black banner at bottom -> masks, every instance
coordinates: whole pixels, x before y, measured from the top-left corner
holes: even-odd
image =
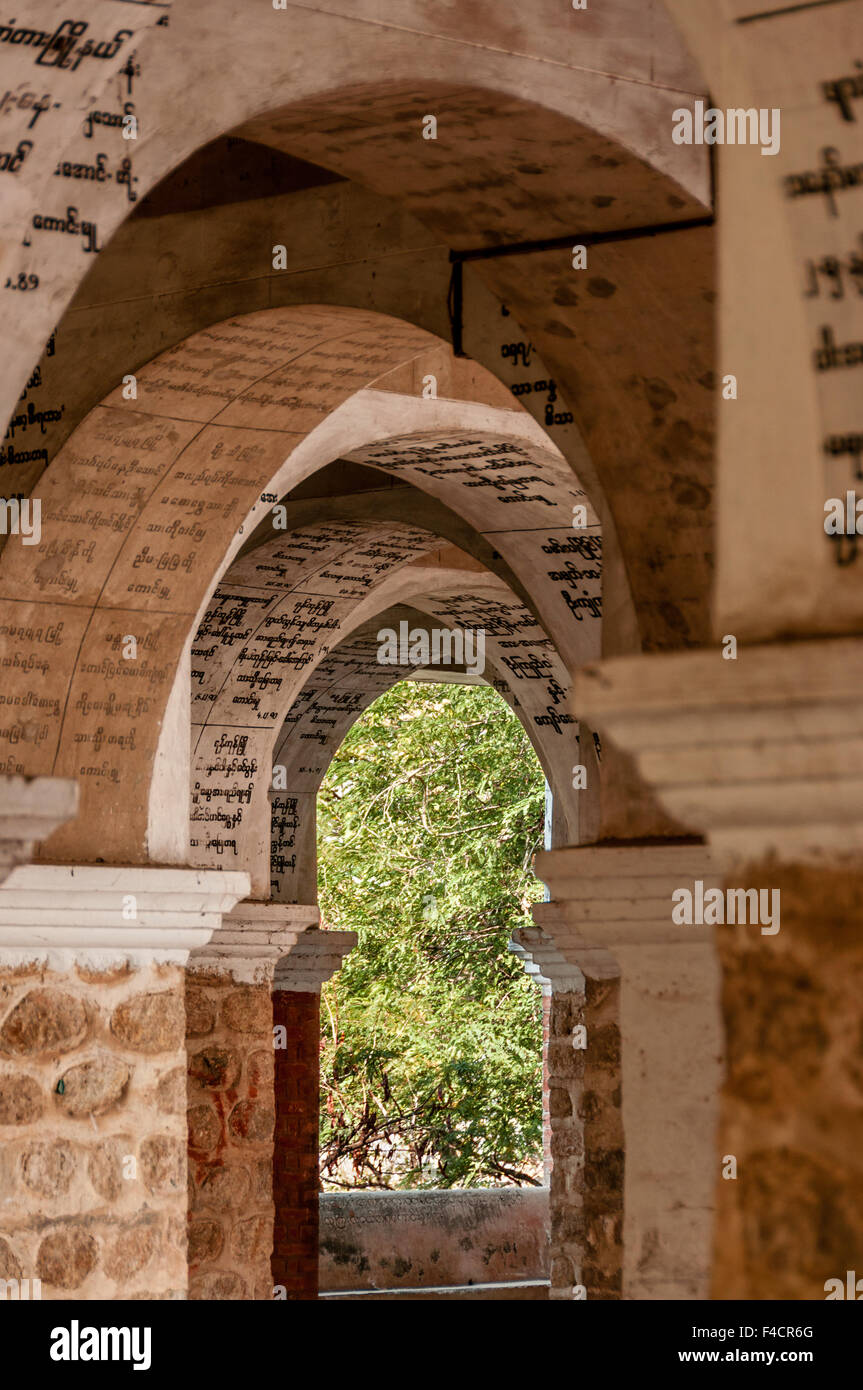
[[[672,1302],[532,1301],[529,1307],[480,1310],[469,1298],[470,1310],[451,1307],[421,1310],[415,1301],[361,1298],[312,1302],[144,1302],[13,1301],[0,1303],[0,1336],[7,1384],[19,1350],[30,1373],[60,1385],[73,1376],[92,1380],[102,1371],[144,1379],[192,1371],[196,1379],[242,1375],[244,1381],[292,1381],[308,1356],[317,1360],[317,1373],[329,1378],[335,1369],[361,1386],[378,1379],[374,1369],[397,1365],[434,1374],[434,1361],[460,1380],[474,1364],[487,1380],[498,1357],[510,1377],[516,1366],[507,1362],[517,1342],[543,1375],[541,1357],[551,1356],[574,1376],[631,1374],[634,1359],[641,1374],[666,1375],[672,1368],[717,1367],[805,1368],[822,1378],[839,1369],[845,1376],[856,1363],[860,1334],[859,1315],[839,1299],[820,1302]],[[398,1312],[381,1310],[380,1303],[402,1303]]]

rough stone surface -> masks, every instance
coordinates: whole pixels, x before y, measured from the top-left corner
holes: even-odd
[[[271,1024],[271,1008],[269,998],[266,992],[259,989],[248,988],[232,990],[223,1001],[221,1017],[225,1026],[236,1032],[245,1034],[252,1033],[263,1034]]]
[[[108,1202],[113,1202],[120,1194],[123,1182],[122,1173],[124,1156],[132,1151],[133,1141],[129,1139],[111,1138],[99,1144],[91,1153],[88,1164],[88,1177],[95,1191]]]
[[[0,1125],[21,1125],[28,1124],[39,1118],[43,1110],[43,1096],[38,1084],[32,1077],[2,1072],[0,1076]]]
[[[59,990],[35,989],[24,996],[6,1018],[0,1031],[0,1051],[23,1056],[30,1056],[46,1052],[64,1053],[74,1049],[83,1041],[87,1033],[86,1011],[80,999]]]
[[[238,1274],[227,1272],[215,1272],[198,1275],[192,1280],[190,1286],[190,1297],[197,1300],[214,1301],[230,1301],[245,1300],[251,1297],[248,1286]]]
[[[160,1113],[168,1115],[179,1115],[185,1111],[186,1097],[186,1077],[183,1067],[177,1067],[160,1078],[157,1089],[157,1103]]]
[[[191,987],[186,990],[185,1003],[186,1030],[187,1036],[202,1036],[212,1032],[215,1020],[215,1012],[213,1006],[202,990]]]
[[[218,1115],[213,1107],[201,1105],[188,1110],[189,1138],[189,1149],[206,1153],[213,1149],[218,1143],[222,1133],[222,1126]]]
[[[184,1148],[181,1142],[173,1137],[158,1135],[144,1140],[140,1147],[140,1165],[142,1179],[149,1192],[160,1195],[180,1191],[185,1187],[186,1177],[186,1165]]]
[[[272,1298],[273,1277],[269,1268],[274,1214],[272,1168],[274,1116],[272,1070],[272,1007],[269,984],[238,987],[229,977],[195,971],[187,990],[197,996],[196,1009],[214,1019],[213,1031],[205,1046],[195,1045],[195,1031],[189,1026],[188,1111],[190,1186],[190,1298]],[[196,1271],[205,1262],[208,1276],[203,1280]]]
[[[47,1141],[31,1144],[25,1151],[22,1157],[21,1170],[24,1183],[32,1190],[48,1197],[60,1196],[68,1191],[76,1170],[76,1156],[70,1145],[62,1142]]]
[[[120,1283],[126,1283],[141,1271],[150,1262],[157,1247],[157,1228],[155,1222],[141,1222],[120,1233],[106,1251],[104,1259],[105,1272]]]
[[[275,1118],[273,1110],[251,1099],[238,1103],[231,1112],[229,1119],[229,1129],[234,1138],[240,1140],[248,1140],[254,1143],[262,1143],[272,1139]]]
[[[37,1276],[47,1285],[54,1285],[62,1289],[78,1289],[98,1264],[98,1249],[95,1239],[86,1231],[72,1227],[45,1236],[39,1247],[37,1265]]]
[[[718,935],[723,972],[722,1002],[730,1059],[722,1098],[717,1174],[718,1219],[712,1295],[716,1298],[822,1300],[826,1281],[859,1269],[863,1235],[863,1157],[859,1141],[863,1088],[860,1063],[860,992],[863,981],[863,873],[847,866],[820,869],[755,863],[738,872],[734,882],[780,891],[781,929],[776,935],[762,936],[752,927],[727,928]],[[737,1180],[724,1180],[720,1173],[727,1155],[737,1158]]]
[[[0,1278],[10,1279],[15,1278],[20,1279],[23,1273],[20,1261],[15,1255],[12,1245],[4,1237],[0,1236]]]
[[[193,1055],[189,1063],[189,1076],[206,1088],[229,1088],[235,1085],[239,1075],[241,1066],[241,1059],[237,1050],[213,1045],[203,1049]]]
[[[222,1227],[214,1220],[197,1220],[190,1224],[188,1236],[188,1255],[190,1266],[196,1266],[204,1261],[218,1258],[223,1245]]]
[[[125,1091],[131,1075],[130,1068],[118,1058],[110,1054],[103,1053],[67,1069],[60,1078],[63,1090],[55,1089],[55,1104],[69,1116],[100,1115],[111,1109],[119,1102]]]
[[[55,1037],[32,996],[61,999],[65,1046],[26,1054],[0,1052],[0,1130],[0,1191],[13,1200],[3,1206],[3,1231],[25,1278],[42,1277],[45,1298],[106,1298],[184,1296],[187,1285],[185,1050],[180,1040],[172,1051],[146,1052],[158,1034],[152,1021],[183,1018],[184,972],[176,965],[135,966],[112,969],[76,969],[65,975],[45,968],[37,990],[30,971],[0,969],[0,1019],[15,1018],[15,1037],[23,1037],[22,1020],[41,1019],[32,1038]],[[39,1269],[51,1270],[50,1289]],[[138,1001],[159,1000],[154,1009]],[[74,1029],[85,1018],[87,1029]]]
[[[118,1006],[112,1017],[111,1030],[123,1045],[135,1051],[154,1053],[177,1050],[182,1044],[185,1031],[185,1019],[182,1001],[170,992],[164,991],[157,994],[138,995]]]

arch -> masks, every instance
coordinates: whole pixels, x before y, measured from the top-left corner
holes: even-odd
[[[229,6],[211,6],[206,32],[199,32],[194,16],[181,10],[169,29],[152,28],[142,50],[160,70],[150,95],[159,120],[143,125],[135,161],[138,200],[204,142],[233,132],[320,163],[400,201],[453,248],[491,248],[508,241],[658,225],[706,214],[711,196],[706,150],[655,138],[678,104],[704,86],[664,5],[627,5],[625,30],[603,15],[566,17],[577,29],[578,67],[570,66],[558,0],[541,0],[511,51],[508,21],[484,16],[484,27],[502,26],[502,52],[475,41],[471,19],[456,12],[437,17],[421,33],[365,15],[260,14],[243,18],[241,81],[225,83],[217,114],[206,100],[187,55],[223,74],[222,52],[238,38]],[[478,264],[473,271],[514,313],[582,426],[618,528],[645,647],[695,645],[708,639],[714,394],[712,350],[712,236],[706,229],[592,249],[591,274],[575,281],[567,249]],[[7,387],[10,406],[87,261],[50,255],[49,238],[37,235],[24,259],[40,267],[51,296],[22,297],[17,360]],[[123,187],[110,179],[88,188],[88,212],[108,236],[131,208]],[[65,214],[64,188],[27,162],[18,181],[36,204]],[[420,120],[428,108],[446,111],[445,144],[420,140]],[[271,276],[271,236],[266,236],[255,276]],[[24,197],[12,210],[14,244],[31,203]],[[290,71],[279,60],[280,40],[290,34]],[[387,81],[367,82],[368,72],[387,72]]]
[[[134,186],[108,177],[88,188],[82,215],[94,222],[103,245],[142,196],[195,149],[220,135],[283,109],[287,90],[297,108],[325,106],[335,126],[349,122],[361,91],[363,107],[404,102],[411,92],[422,115],[437,89],[461,95],[458,147],[452,150],[456,166],[464,166],[465,138],[478,129],[477,114],[488,120],[495,103],[525,129],[528,149],[511,174],[529,190],[538,158],[550,150],[559,175],[554,187],[580,186],[581,164],[611,141],[628,157],[651,167],[685,199],[692,191],[706,201],[707,165],[703,150],[683,150],[652,138],[653,123],[684,93],[701,91],[703,83],[664,5],[628,3],[625,26],[600,16],[568,16],[578,43],[578,67],[561,57],[561,12],[556,0],[538,0],[513,49],[508,16],[483,15],[483,43],[477,44],[473,16],[445,11],[416,30],[405,24],[387,25],[378,15],[299,12],[277,15],[269,6],[240,15],[224,0],[207,7],[206,25],[194,6],[176,6],[165,28],[150,11],[133,12],[116,47],[124,61],[133,47],[146,76],[133,94],[140,128],[134,159]],[[61,113],[53,113],[51,159],[31,153],[16,174],[16,197],[9,199],[6,230],[10,246],[18,247],[33,216],[45,212],[65,216],[69,187],[55,179],[55,162],[81,157],[81,113],[91,105],[116,106],[109,86],[113,65],[80,61],[64,73]],[[36,236],[14,267],[39,272],[51,294],[29,296],[15,333],[22,360],[6,402],[11,407],[39,349],[55,326],[58,307],[68,301],[87,269],[87,257],[54,256],[51,236]],[[91,0],[82,0],[83,24],[101,28]],[[402,133],[391,125],[388,150],[376,141],[379,156],[398,148]],[[498,170],[506,141],[499,120],[495,143]],[[32,52],[20,50],[22,81],[32,65]],[[563,138],[551,138],[546,122],[568,126]],[[367,82],[369,72],[389,74],[372,89]],[[490,29],[500,33],[500,52],[487,40]],[[215,74],[219,80],[220,102],[210,100]],[[538,88],[545,106],[524,99]]]
[[[525,411],[462,400],[424,401],[406,392],[428,353],[440,370],[442,345],[432,335],[381,315],[311,305],[244,316],[196,334],[139,371],[137,400],[124,401],[120,387],[80,424],[41,481],[44,543],[34,553],[25,548],[0,558],[0,590],[20,652],[6,702],[11,771],[72,773],[83,780],[79,820],[47,842],[46,854],[90,858],[110,827],[116,853],[131,862],[184,860],[186,846],[172,792],[178,738],[185,725],[185,652],[218,581],[244,543],[244,535],[272,513],[272,502],[325,462],[409,431],[395,464],[420,474],[415,426],[446,423],[449,433],[432,431],[428,445],[455,465],[453,498],[462,512],[475,461],[452,456],[454,427],[469,446],[480,428],[479,457],[504,464],[511,505],[498,504],[499,544],[537,589],[539,521],[555,518],[548,535],[566,533],[573,498],[583,496],[563,459]],[[582,661],[597,655],[598,627],[572,611],[571,631],[593,630],[580,647]],[[27,691],[33,668],[43,676],[38,696]],[[522,528],[535,560],[516,542]],[[425,471],[423,481],[444,491],[446,479],[430,479]],[[561,612],[550,614],[549,627],[561,627]],[[547,496],[537,501],[537,479]]]
[[[321,662],[296,697],[274,744],[273,764],[282,770],[281,787],[272,791],[271,895],[274,901],[309,903],[316,900],[316,797],[331,762],[348,731],[366,708],[396,683],[417,674],[414,665],[383,666],[376,658],[379,647],[377,632],[385,627],[397,631],[403,621],[413,630],[431,615],[442,622],[440,614],[423,613],[418,606],[398,605],[381,613],[357,630]],[[509,672],[488,659],[486,681],[522,719],[523,725],[559,803],[555,823],[568,844],[590,833],[584,801],[574,802],[569,775],[573,731],[560,724],[553,732],[570,733],[570,738],[540,737],[540,728],[529,714],[523,712],[508,680]]]
[[[506,682],[558,795],[562,817],[578,838],[577,798],[563,772],[578,761],[577,725],[566,709],[569,673],[544,630],[506,585],[452,548],[440,553],[434,534],[403,525],[346,523],[303,528],[280,540],[271,540],[235,563],[218,586],[192,648],[193,861],[202,866],[225,864],[250,870],[255,896],[264,896],[270,877],[270,825],[267,795],[274,756],[292,743],[293,713],[302,718],[305,706],[295,704],[320,664],[370,618],[398,603],[409,603],[439,627],[482,632],[483,652]],[[377,640],[362,647],[361,669],[380,667]],[[205,838],[193,832],[206,824],[215,827]],[[361,649],[354,643],[350,659],[356,667]]]

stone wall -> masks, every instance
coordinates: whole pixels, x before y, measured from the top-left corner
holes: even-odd
[[[188,1067],[189,1221],[189,1297],[193,1299],[271,1299],[270,1255],[273,1236],[272,1162],[274,1125],[272,1011],[270,985],[236,984],[228,975],[189,970],[186,988],[186,1020]]]
[[[101,972],[77,965],[64,975],[32,965],[0,972],[0,1190],[4,1198],[0,1220],[0,1278],[41,1279],[43,1299],[171,1298],[186,1295],[186,1180],[184,1078],[178,1058],[183,1036],[183,969],[177,965],[118,966]]]
[[[548,1276],[549,1193],[547,1188],[508,1188],[487,1190],[325,1193],[320,1197],[320,1283],[322,1292],[442,1287],[545,1280]]]

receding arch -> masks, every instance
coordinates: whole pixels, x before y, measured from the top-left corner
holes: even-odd
[[[78,775],[83,789],[80,819],[48,842],[46,852],[56,857],[89,856],[109,825],[120,855],[135,863],[154,857],[177,861],[185,852],[168,817],[173,741],[182,726],[183,655],[214,590],[247,535],[272,509],[272,502],[320,465],[354,449],[380,443],[420,422],[449,426],[429,443],[450,452],[458,423],[469,454],[505,464],[509,497],[504,528],[508,535],[521,529],[510,518],[525,517],[524,533],[535,541],[537,511],[554,517],[548,533],[566,534],[573,498],[584,496],[566,464],[532,419],[521,410],[459,400],[427,401],[406,392],[397,371],[418,371],[425,351],[441,366],[441,341],[409,325],[362,311],[311,307],[253,314],[199,333],[139,371],[138,399],[125,402],[119,388],[77,428],[42,480],[44,543],[35,554],[21,549],[0,559],[0,591],[19,628],[24,661],[7,701],[18,772]],[[23,715],[29,653],[44,676],[37,718]],[[595,641],[585,638],[582,660],[599,654]],[[479,481],[455,468],[458,487]],[[538,587],[536,564],[528,564],[531,592]],[[155,795],[159,816],[149,814],[157,763]],[[571,630],[587,630],[574,611]],[[537,501],[537,478],[547,496]],[[375,381],[385,388],[368,395]]]
[[[370,704],[399,681],[417,674],[411,665],[382,666],[377,659],[379,630],[385,626],[395,630],[404,621],[412,630],[432,617],[438,622],[445,621],[439,610],[448,604],[446,598],[434,605],[436,612],[422,611],[423,600],[382,611],[373,620],[355,631],[319,664],[293,702],[274,744],[273,762],[283,770],[284,789],[271,791],[272,828],[270,893],[275,901],[316,902],[316,797],[331,762],[351,726]],[[486,681],[520,717],[556,799],[555,823],[566,842],[590,834],[589,810],[572,796],[569,775],[575,728],[561,724],[556,731],[570,737],[545,737],[529,711],[523,710],[509,680],[510,673],[502,663],[488,659]]]
[[[192,649],[192,832],[193,860],[200,865],[226,864],[250,870],[255,893],[262,895],[269,880],[270,827],[267,797],[271,765],[291,741],[291,724],[282,726],[319,664],[371,617],[397,603],[409,603],[440,626],[481,631],[491,665],[504,678],[559,796],[562,816],[578,834],[577,799],[562,772],[578,761],[577,725],[565,708],[570,676],[544,629],[505,584],[451,547],[441,553],[437,536],[417,528],[381,523],[308,526],[257,548],[232,566],[217,589]],[[378,667],[377,642],[364,656],[366,666]]]

